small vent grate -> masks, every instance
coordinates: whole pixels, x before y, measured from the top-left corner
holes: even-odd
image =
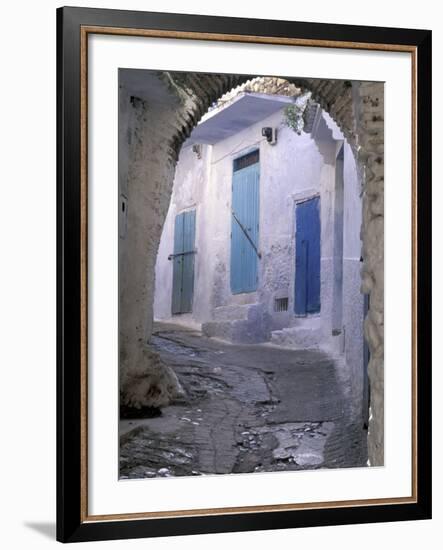
[[[279,312],[288,311],[288,298],[286,297],[284,298],[278,298],[274,300],[274,310],[275,312]]]
[[[252,165],[258,163],[259,161],[259,151],[258,149],[254,151],[234,160],[234,164],[233,168],[234,172]]]

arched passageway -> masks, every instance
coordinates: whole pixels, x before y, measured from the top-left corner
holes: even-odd
[[[146,345],[152,333],[155,263],[163,225],[168,210],[176,163],[181,146],[198,122],[214,101],[234,87],[251,79],[250,75],[225,75],[178,73],[150,73],[149,96],[146,96],[146,77],[133,70],[120,91],[120,114],[127,122],[127,127],[122,129],[119,139],[126,140],[125,147],[120,147],[119,172],[120,188],[125,201],[125,209],[132,214],[126,218],[124,246],[120,250],[120,347],[122,403],[134,406],[153,406],[166,404],[177,391],[175,376]],[[364,292],[370,294],[370,307],[365,323],[365,331],[370,351],[369,374],[371,385],[371,414],[369,430],[368,451],[371,465],[383,464],[383,84],[288,78],[290,82],[303,90],[311,92],[313,98],[336,122],[351,146],[356,159],[363,192],[362,251],[363,260],[362,287]]]

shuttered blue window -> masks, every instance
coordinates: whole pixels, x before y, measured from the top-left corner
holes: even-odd
[[[316,313],[320,311],[320,214],[319,209],[320,203],[318,197],[300,203],[296,207],[296,246],[295,287],[295,313],[299,315],[305,315],[311,313]]]
[[[175,219],[174,242],[174,251],[172,256],[173,266],[172,314],[192,312],[194,282],[195,228],[195,210],[191,210],[177,215]]]
[[[232,188],[231,244],[230,280],[232,293],[236,294],[256,291],[258,282],[258,264],[259,254],[258,249],[259,233],[259,157],[257,150],[234,161],[234,166]]]

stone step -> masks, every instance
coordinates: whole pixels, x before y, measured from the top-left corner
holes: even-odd
[[[268,315],[261,304],[250,304],[246,306],[226,306],[224,312],[225,316],[227,308],[234,308],[229,313],[230,316],[237,307],[243,308],[237,312],[242,314],[244,318],[237,318],[211,321],[202,324],[202,331],[206,336],[219,338],[236,343],[257,343],[269,341],[270,335],[270,319]]]
[[[248,344],[265,342],[269,340],[269,334],[265,334],[257,324],[247,320],[238,320],[234,321],[213,321],[202,324],[202,331],[206,336],[219,338],[234,343]]]
[[[319,328],[311,327],[307,328],[295,327],[291,327],[276,331],[272,331],[271,336],[271,343],[279,346],[297,349],[317,349],[321,347],[322,339],[322,332]]]
[[[314,316],[310,317],[300,316],[294,316],[291,322],[291,326],[284,328],[289,329],[295,328],[304,329],[308,328],[311,329],[320,330],[322,326],[322,320],[321,316]]]
[[[259,304],[252,304],[240,305],[234,304],[236,305],[221,306],[214,308],[214,321],[225,321],[244,320],[248,318],[248,314],[249,308],[253,306]]]

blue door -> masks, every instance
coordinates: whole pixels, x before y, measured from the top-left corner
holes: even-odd
[[[318,313],[320,310],[320,225],[319,198],[317,197],[301,203],[296,206],[296,240],[295,291],[295,313],[299,315],[305,315],[311,313]]]
[[[258,277],[258,260],[260,256],[258,251],[259,233],[259,172],[258,151],[253,152],[234,161],[234,167],[232,189],[231,244],[231,251],[230,274],[231,290],[233,294],[252,292],[257,289]]]
[[[175,219],[174,242],[174,252],[170,257],[173,261],[173,279],[172,302],[172,314],[192,312],[194,280],[195,230],[195,210],[191,210],[177,215]]]

